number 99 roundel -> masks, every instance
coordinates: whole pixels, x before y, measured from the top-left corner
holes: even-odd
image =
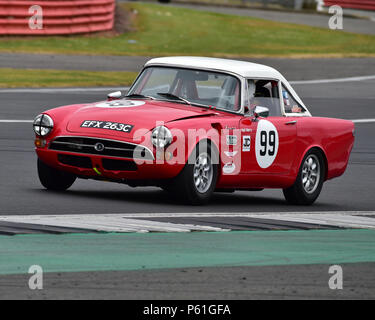
[[[259,120],[258,124],[255,142],[256,159],[259,166],[264,169],[272,165],[277,155],[279,143],[279,139],[277,130],[275,126],[271,122],[267,120]]]

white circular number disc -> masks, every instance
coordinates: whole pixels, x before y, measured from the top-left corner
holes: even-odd
[[[259,120],[256,134],[255,145],[256,159],[259,166],[264,169],[272,165],[277,155],[279,143],[279,138],[278,133],[276,128],[270,121],[266,120]]]
[[[125,100],[114,100],[114,101],[99,103],[95,105],[95,107],[104,108],[121,108],[136,107],[144,105],[146,103],[143,101]]]

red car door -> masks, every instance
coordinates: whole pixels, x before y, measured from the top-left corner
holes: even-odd
[[[298,119],[290,117],[274,117],[260,118],[256,121],[249,117],[245,117],[240,120],[241,138],[241,173],[250,174],[287,174],[290,170],[295,156],[296,148],[296,140]]]

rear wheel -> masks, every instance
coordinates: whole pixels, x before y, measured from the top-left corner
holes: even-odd
[[[174,182],[175,189],[180,197],[190,204],[196,205],[208,203],[215,189],[218,176],[218,167],[219,167],[217,154],[210,145],[204,144],[197,145],[197,146],[191,156],[190,159]]]
[[[38,166],[38,173],[41,184],[47,189],[52,190],[61,191],[66,190],[73,185],[76,179],[76,176],[70,173],[58,170],[47,165],[38,158],[37,168]]]
[[[296,180],[294,184],[289,188],[283,190],[285,198],[289,203],[303,205],[309,205],[315,202],[319,195],[321,191],[323,184],[326,170],[322,153],[314,149],[309,151],[306,155],[303,160]]]

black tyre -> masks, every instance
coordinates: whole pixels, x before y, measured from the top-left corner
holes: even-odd
[[[47,165],[39,159],[38,160],[37,165],[39,178],[41,183],[46,189],[60,191],[66,190],[73,185],[76,179],[76,176],[70,173],[61,171],[51,167]]]
[[[289,188],[283,190],[284,196],[288,203],[300,205],[310,205],[315,202],[321,192],[326,172],[326,169],[324,159],[320,151],[313,149],[312,148],[305,156],[303,160],[296,180],[294,184]]]
[[[160,188],[164,191],[170,193],[174,193],[175,189],[173,188],[175,188],[173,184],[174,183],[169,181],[159,185]]]
[[[199,205],[207,203],[210,199],[216,187],[219,166],[218,155],[215,149],[205,143],[200,143],[194,150],[188,162],[183,169],[174,182],[174,188],[178,195],[187,203],[194,205]]]

